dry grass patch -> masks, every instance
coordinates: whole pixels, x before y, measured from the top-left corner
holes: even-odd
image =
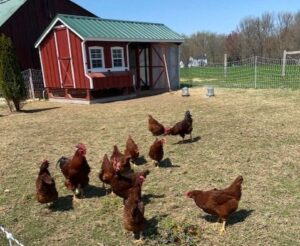
[[[204,89],[190,89],[191,97],[181,97],[180,92],[112,103],[91,105],[73,105],[38,102],[26,104],[23,113],[9,115],[5,107],[0,107],[0,129],[1,133],[0,164],[0,223],[12,231],[17,238],[26,245],[131,245],[131,235],[125,233],[122,227],[122,200],[109,195],[105,196],[97,176],[104,153],[110,154],[115,143],[123,150],[127,137],[130,133],[140,147],[141,153],[148,162],[136,168],[140,169],[149,168],[151,172],[144,185],[144,195],[146,202],[146,217],[149,221],[149,226],[146,232],[146,245],[263,245],[296,245],[300,243],[299,229],[300,225],[299,213],[300,195],[299,182],[300,167],[299,143],[300,135],[300,91],[280,90],[254,90],[216,89],[216,97],[206,98]],[[184,198],[184,192],[191,189],[206,189],[226,186],[239,174],[244,175],[243,193],[238,212],[232,215],[227,227],[227,233],[223,236],[219,236],[218,231],[211,222],[214,218],[199,210],[193,202]],[[151,114],[168,127],[182,118],[186,109],[191,111],[194,121],[193,136],[198,140],[192,143],[178,144],[180,137],[168,137],[165,149],[165,158],[170,158],[164,167],[157,169],[152,166],[147,155],[150,146],[154,139],[147,130],[147,113]],[[72,155],[77,142],[84,142],[88,149],[87,158],[92,168],[91,177],[91,186],[87,191],[87,198],[78,203],[73,204],[68,190],[64,187],[62,174],[54,165],[61,155]],[[60,197],[53,212],[47,212],[35,199],[35,183],[39,161],[46,158],[52,163],[50,170],[56,181]],[[0,232],[0,245],[8,243]]]

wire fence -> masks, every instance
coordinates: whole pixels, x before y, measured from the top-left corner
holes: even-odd
[[[25,83],[26,91],[26,98],[29,99],[36,99],[43,98],[44,96],[44,87],[42,74],[41,70],[33,69],[29,69],[21,72]]]
[[[185,68],[180,69],[181,86],[205,86],[210,85],[219,87],[238,88],[287,88],[300,89],[300,63],[298,59],[287,59],[284,67],[283,59],[274,59],[255,56],[247,59],[231,62],[229,63],[209,64],[205,66]]]
[[[9,244],[7,245],[11,246],[16,245],[20,246],[24,246],[23,244],[18,241],[18,240],[14,238],[13,234],[9,232],[2,226],[0,226],[0,232],[2,231],[6,237],[6,240],[7,238]]]

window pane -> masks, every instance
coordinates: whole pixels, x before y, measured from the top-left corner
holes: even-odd
[[[102,50],[98,49],[91,49],[91,57],[94,58],[102,58]]]
[[[102,60],[92,60],[92,67],[95,68],[102,68],[103,64],[102,66]]]
[[[113,60],[114,64],[114,67],[122,67],[122,59],[115,59]]]
[[[113,53],[113,58],[122,58],[122,50],[121,49],[115,50],[114,48]]]
[[[103,54],[102,49],[98,49],[95,48],[91,49],[90,49],[91,65],[92,68],[103,68]]]
[[[123,49],[112,49],[112,50],[113,66],[116,67],[123,67]]]

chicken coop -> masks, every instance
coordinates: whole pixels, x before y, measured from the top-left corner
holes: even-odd
[[[131,21],[114,20],[91,17],[58,14],[53,20],[34,45],[39,51],[44,83],[50,100],[89,103],[100,101],[111,96],[117,96],[121,97],[133,95],[143,90],[160,90],[164,91],[179,88],[179,46],[184,40],[181,36],[162,24]]]

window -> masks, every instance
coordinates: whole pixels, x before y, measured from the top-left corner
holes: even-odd
[[[122,68],[123,70],[124,66],[124,52],[122,47],[113,47],[112,49],[111,47],[112,59],[112,67],[115,68]]]
[[[102,70],[104,67],[104,57],[103,48],[101,47],[89,47],[90,62],[91,66],[91,70],[97,71],[98,70]]]

